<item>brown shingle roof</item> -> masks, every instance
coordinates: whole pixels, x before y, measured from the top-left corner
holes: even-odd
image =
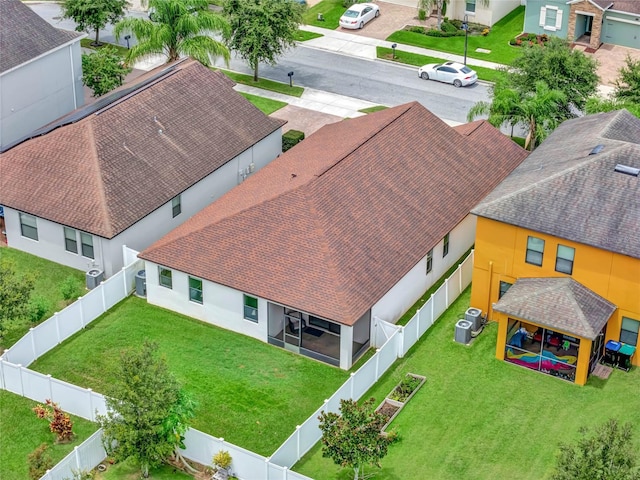
[[[486,122],[477,122],[462,135],[448,126],[416,102],[361,117],[327,125],[143,252],[142,258],[279,303],[346,324],[352,324],[391,288],[464,218],[474,204],[523,160],[527,153]]]
[[[544,327],[562,331],[580,337],[594,340],[618,307],[571,278],[519,278],[493,307],[495,311],[533,322]]]
[[[0,74],[81,36],[83,34],[57,29],[52,26],[19,0],[0,0]]]
[[[233,82],[220,72],[213,72],[192,60],[177,65],[174,70],[145,86],[74,123],[65,125],[20,144],[0,155],[0,204],[107,238],[113,237],[281,127],[282,121],[267,117],[232,89]],[[158,71],[136,80],[142,82]]]
[[[630,256],[640,259],[640,178],[614,172],[614,167],[620,163],[640,169],[640,120],[624,110],[581,117],[566,121],[549,136],[539,147],[472,211],[477,215]],[[604,145],[600,153],[589,154],[598,145]]]

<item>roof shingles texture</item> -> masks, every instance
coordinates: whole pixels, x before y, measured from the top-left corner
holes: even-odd
[[[607,9],[610,10],[635,14],[640,14],[640,0],[593,0],[593,2],[603,10]]]
[[[615,172],[615,166],[619,163],[640,169],[640,120],[625,110],[592,115],[566,121],[547,138],[539,147],[471,212],[480,216],[633,257],[640,259],[640,178]],[[589,155],[596,145],[605,146],[599,153]]]
[[[353,324],[468,214],[471,207],[523,160],[527,153],[482,120],[457,131],[449,127],[417,103],[411,103],[366,116],[325,126],[142,253],[142,258],[279,303],[345,324]]]
[[[175,71],[109,106],[74,123],[57,128],[47,134],[27,141],[0,155],[0,204],[107,238],[113,237],[176,196],[281,127],[282,121],[267,117],[232,89],[232,82],[220,72],[213,72],[192,60],[178,65]]]
[[[542,326],[563,331],[576,336],[593,340],[597,337],[617,307],[571,278],[520,278],[515,282],[498,302],[493,306],[494,310],[511,316],[530,321]]]
[[[0,0],[0,73],[4,72],[35,58],[80,36],[82,34],[58,29],[52,26],[19,0]]]

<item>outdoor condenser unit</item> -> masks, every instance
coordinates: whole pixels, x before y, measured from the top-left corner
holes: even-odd
[[[86,288],[91,290],[98,286],[104,279],[104,271],[94,268],[86,272]]]
[[[481,314],[481,310],[473,307],[467,309],[465,313],[465,320],[469,321],[473,324],[471,329],[474,333],[480,329],[482,322]]]
[[[471,340],[472,323],[464,319],[459,319],[455,326],[455,336],[454,338],[455,342],[463,344],[469,344]]]

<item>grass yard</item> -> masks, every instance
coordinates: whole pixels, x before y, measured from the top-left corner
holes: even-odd
[[[33,274],[35,278],[35,283],[32,297],[42,297],[48,307],[43,319],[49,318],[53,313],[62,309],[69,303],[64,298],[60,289],[62,281],[68,277],[72,277],[77,280],[80,294],[84,294],[85,274],[82,272],[9,247],[0,247],[0,259],[7,259],[13,262],[16,270],[19,275],[27,273]],[[29,328],[35,325],[27,319],[18,319],[7,322],[4,338],[0,338],[0,350],[8,348],[15,343],[28,332]]]
[[[377,106],[367,107],[369,108],[360,109],[359,112],[368,114],[371,113],[384,110],[389,108],[389,107],[382,105],[375,105]]]
[[[98,47],[91,44],[95,41],[95,37],[87,38],[81,39],[81,47],[88,48],[88,49],[97,50],[105,46],[109,46],[114,47],[119,54],[124,58],[128,55],[128,49],[120,45],[104,42],[100,42],[103,44]]]
[[[129,297],[74,336],[32,364],[30,368],[99,392],[106,392],[106,386],[114,380],[113,372],[123,349],[140,345],[146,337],[157,341],[161,352],[166,358],[170,369],[199,403],[193,427],[264,455],[269,455],[310,415],[347,379],[349,373],[341,370],[244,336],[147,304],[145,300],[135,297]]]
[[[253,76],[227,70],[221,69],[219,70],[237,83],[246,85],[292,96],[300,97],[304,91],[304,88],[297,86],[290,86],[287,84],[262,78],[259,78],[257,82],[253,82]]]
[[[599,425],[611,417],[630,422],[636,427],[635,444],[640,450],[640,395],[640,369],[635,368],[629,374],[616,369],[608,380],[590,379],[586,386],[581,387],[495,359],[497,324],[491,323],[470,347],[453,343],[455,321],[462,317],[469,304],[469,288],[406,356],[398,361],[366,395],[375,397],[377,405],[407,372],[425,375],[428,380],[391,425],[400,435],[399,443],[392,445],[388,455],[382,461],[383,468],[376,471],[376,478],[392,479],[485,480],[501,479],[538,480],[550,477],[559,443],[576,441],[579,427]],[[353,471],[335,466],[330,459],[322,458],[320,447],[316,446],[293,469],[313,478],[348,480],[353,477]]]
[[[346,10],[342,3],[342,0],[322,0],[321,2],[307,9],[303,17],[306,24],[333,30],[339,27],[339,19]],[[322,14],[324,20],[322,21],[318,20],[318,14]]]
[[[48,422],[43,419],[38,419],[31,409],[36,406],[37,402],[0,389],[0,478],[10,480],[25,480],[29,478],[28,473],[27,456],[43,443],[47,443],[49,447],[48,452],[55,464],[62,460],[65,456],[97,430],[98,426],[84,419],[72,416],[74,433],[77,435],[71,443],[55,444],[55,434],[50,432]]]
[[[276,100],[258,96],[242,92],[238,92],[243,96],[264,113],[264,114],[269,115],[274,112],[288,105],[287,103]]]
[[[298,30],[295,35],[297,41],[302,42],[313,39],[318,38],[323,36],[324,35],[318,33],[301,30]]]
[[[392,49],[384,47],[376,47],[377,53],[377,58],[385,59],[419,67],[431,63],[443,63],[448,60],[440,58],[417,54],[396,49],[394,60]],[[495,82],[503,73],[499,70],[471,65],[469,67],[476,71],[480,80],[491,82]]]
[[[468,36],[468,57],[504,64],[509,64],[520,52],[519,48],[510,46],[508,41],[522,32],[525,6],[520,6],[504,17],[493,26],[490,33],[486,37],[479,35]],[[461,55],[464,51],[465,36],[449,37],[433,37],[418,33],[401,30],[393,33],[386,39],[389,41]],[[491,53],[476,53],[477,48],[489,49]]]
[[[140,480],[140,466],[130,459],[113,465],[107,465],[107,471],[96,474],[95,480]],[[177,480],[181,479],[188,480],[193,480],[194,477],[180,471],[167,463],[155,469],[151,469],[149,473],[149,479],[154,480]]]

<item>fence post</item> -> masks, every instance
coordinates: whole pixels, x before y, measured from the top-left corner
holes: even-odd
[[[445,304],[448,309],[449,306],[449,297],[448,286],[449,278],[447,278],[444,283],[445,291]]]
[[[269,480],[269,470],[270,457],[266,457],[265,460],[265,474],[264,478],[267,480]]]
[[[300,432],[299,434],[301,426],[302,425],[296,425],[296,461],[300,459]]]
[[[350,375],[350,397],[353,401],[354,397],[354,380],[355,372],[351,372]]]
[[[60,344],[61,342],[60,329],[59,321],[58,312],[54,312],[53,316],[56,328],[57,344]]]
[[[101,291],[102,303],[102,313],[106,312],[107,311],[106,304],[105,289],[103,285],[104,285],[104,281],[102,282],[101,282],[99,286]]]
[[[377,348],[376,350],[375,359],[376,357],[375,370],[375,376],[376,382],[379,378],[378,374],[379,370],[379,361],[380,355],[379,357],[380,348]]]
[[[288,478],[288,473],[289,469],[285,466],[284,468],[283,466],[283,476],[284,480],[287,480]]]
[[[463,281],[462,276],[463,278],[462,271],[462,266],[464,262],[460,264],[459,264],[458,268],[459,272],[459,288],[460,294],[461,294],[463,290],[462,285],[463,285]]]
[[[404,339],[405,341],[404,334],[404,326],[400,326],[398,331],[400,335],[400,338],[398,342],[398,347],[396,355],[397,358],[402,358],[404,355]]]
[[[22,374],[22,366],[21,364],[17,364],[19,370],[20,376],[20,384],[21,390],[20,388],[21,394],[21,396],[24,397],[24,390]]]
[[[92,390],[91,388],[87,388],[87,390],[89,398],[89,416],[91,420],[95,422],[95,416],[93,407],[92,396]]]
[[[430,325],[433,325],[434,321],[434,294],[432,293],[430,298],[431,306]]]
[[[79,451],[79,447],[77,446],[74,447],[74,451],[75,457],[77,470],[82,470],[80,459]]]
[[[123,283],[124,289],[123,298],[127,296],[128,292],[127,279],[126,271],[126,267],[122,267],[121,272],[122,270],[123,278]]]
[[[53,400],[52,380],[52,376],[51,374],[47,374],[49,390],[49,397],[53,402],[54,398]]]
[[[29,329],[29,333],[31,340],[32,350],[33,356],[31,362],[29,362],[29,364],[33,362],[33,361],[37,359],[37,355],[35,343],[35,336],[33,332],[35,328],[31,327]]]
[[[4,370],[4,366],[3,368],[4,362],[4,361],[1,357],[0,360],[0,389],[5,389]]]

